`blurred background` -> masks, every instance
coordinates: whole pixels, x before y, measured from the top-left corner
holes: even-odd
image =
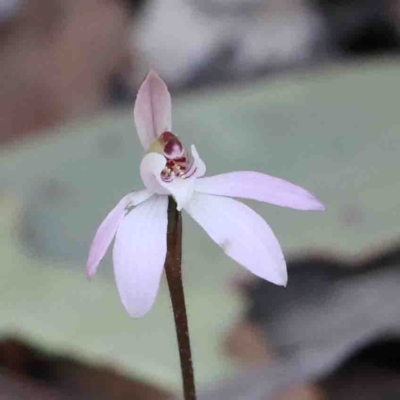
[[[289,285],[285,290],[249,277],[220,252],[192,221],[185,217],[184,268],[196,374],[201,399],[281,400],[400,399],[400,212],[400,133],[400,0],[117,0],[0,0],[0,322],[0,399],[157,399],[180,398],[180,371],[168,295],[164,284],[154,310],[144,320],[130,320],[120,306],[109,259],[104,262],[99,277],[89,285],[83,271],[88,248],[98,223],[116,201],[129,190],[142,187],[137,172],[142,153],[135,133],[132,111],[137,89],[150,68],[157,70],[173,94],[174,131],[188,144],[195,142],[212,175],[232,170],[258,170],[298,183],[319,196],[329,208],[324,215],[298,213],[269,206],[254,206],[272,225],[288,258]]]

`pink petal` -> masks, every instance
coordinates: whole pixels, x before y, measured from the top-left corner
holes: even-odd
[[[301,210],[325,210],[325,206],[314,196],[303,188],[281,179],[257,172],[245,171],[238,171],[200,179],[196,183],[196,191],[203,193],[244,198],[265,202],[280,206]]]
[[[134,110],[134,117],[138,135],[144,149],[147,150],[153,141],[161,134],[166,131],[171,131],[172,127],[171,116],[171,98],[165,83],[154,71],[150,71],[140,88],[137,95]]]
[[[113,257],[115,277],[121,300],[127,311],[133,317],[141,317],[149,311],[155,300],[159,286],[167,251],[167,214],[168,200],[167,196],[153,196],[153,197],[132,210],[122,221],[117,232],[113,252]]]
[[[211,238],[224,250],[226,254],[235,260],[256,275],[278,285],[287,285],[287,273],[285,260],[279,244],[271,229],[263,219],[249,207],[235,200],[229,198],[195,193],[185,209],[206,231]]]
[[[87,275],[89,279],[92,279],[96,273],[99,264],[106,252],[115,235],[116,232],[121,221],[125,215],[127,207],[137,205],[151,197],[152,193],[147,190],[143,190],[137,192],[131,193],[123,197],[117,205],[107,216],[98,228],[90,248],[87,264]]]

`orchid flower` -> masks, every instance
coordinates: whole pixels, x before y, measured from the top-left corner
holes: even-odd
[[[278,241],[268,224],[259,215],[246,205],[231,198],[236,197],[255,200],[300,210],[324,210],[324,205],[314,196],[302,188],[281,179],[257,172],[244,171],[234,172],[203,178],[206,167],[193,144],[188,152],[177,135],[172,133],[171,114],[171,98],[165,82],[152,70],[139,89],[134,109],[134,118],[139,138],[146,153],[141,162],[140,173],[145,189],[132,192],[123,197],[100,225],[91,246],[87,264],[88,277],[93,278],[99,265],[114,237],[113,260],[116,281],[121,300],[127,311],[132,317],[141,317],[151,309],[157,295],[167,251],[167,218],[168,196],[174,196],[178,211],[185,210],[230,257],[257,276],[279,285],[287,285],[286,263]]]

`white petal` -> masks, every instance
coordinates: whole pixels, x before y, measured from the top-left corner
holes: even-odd
[[[196,149],[195,145],[192,144],[191,147],[191,151],[194,159],[194,163],[197,169],[195,174],[197,178],[204,176],[206,172],[206,166],[205,164],[200,157],[199,154]]]
[[[235,200],[224,197],[195,193],[185,209],[206,231],[211,238],[224,250],[226,254],[235,260],[256,275],[278,285],[287,285],[287,271],[283,253],[277,240],[271,229],[261,216],[245,205]]]
[[[120,223],[126,213],[127,207],[135,206],[146,200],[153,195],[147,190],[142,190],[140,191],[134,192],[124,196],[111,212],[107,216],[100,225],[96,233],[90,248],[87,264],[87,275],[89,279],[93,278],[97,271],[98,266],[105,254],[114,237]]]
[[[145,155],[141,161],[140,170],[141,177],[143,182],[147,189],[154,193],[163,194],[169,194],[169,192],[160,185],[161,177],[161,173],[166,165],[166,159],[163,155],[156,153],[151,152]]]
[[[175,177],[172,181],[166,182],[162,180],[161,173],[166,165],[166,158],[160,154],[152,152],[147,154],[142,160],[140,168],[141,177],[144,184],[148,189],[154,193],[167,195],[171,195],[176,199],[178,212],[182,210],[193,195],[195,186],[196,179],[200,176],[204,175],[206,168],[204,163],[200,158],[193,144],[191,148],[194,160],[193,167],[194,172],[192,176],[185,178]]]
[[[177,204],[177,210],[181,211],[191,199],[193,195],[197,178],[204,175],[206,171],[206,167],[204,163],[200,158],[198,153],[194,145],[192,145],[191,149],[193,157],[193,165],[192,167],[194,171],[193,175],[184,179],[182,178],[175,178],[170,182],[164,182],[160,177],[159,181],[160,185],[164,187],[174,198]]]
[[[147,150],[153,141],[163,132],[172,130],[171,113],[171,98],[165,83],[154,71],[150,71],[146,78],[139,89],[134,109],[134,117],[138,135],[144,149]]]
[[[172,180],[174,181],[168,182],[163,182],[160,178],[160,183],[174,198],[177,204],[177,210],[180,211],[183,209],[193,196],[195,184],[195,176],[187,179],[176,178]]]
[[[159,286],[167,251],[167,216],[168,198],[164,196],[153,196],[153,197],[132,210],[122,221],[117,232],[113,252],[113,257],[115,277],[121,300],[127,311],[133,317],[141,317],[149,311],[155,300]]]

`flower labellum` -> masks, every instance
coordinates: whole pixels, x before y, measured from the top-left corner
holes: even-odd
[[[193,144],[189,150],[184,147],[180,139],[172,132],[171,109],[171,97],[165,84],[155,72],[150,71],[139,90],[134,109],[134,118],[139,138],[146,153],[140,165],[140,173],[145,189],[132,192],[123,197],[98,228],[90,250],[87,265],[88,278],[93,278],[100,262],[114,238],[113,261],[116,281],[121,299],[128,313],[134,317],[141,317],[151,309],[157,295],[167,251],[167,218],[168,196],[174,196],[178,211],[184,210],[201,225],[211,238],[223,249],[226,254],[257,276],[279,285],[287,285],[286,263],[278,241],[268,224],[259,215],[246,205],[231,198],[235,197],[255,200],[300,210],[325,210],[324,205],[305,189],[283,180],[258,172],[244,171],[234,172],[203,178],[207,169]]]

